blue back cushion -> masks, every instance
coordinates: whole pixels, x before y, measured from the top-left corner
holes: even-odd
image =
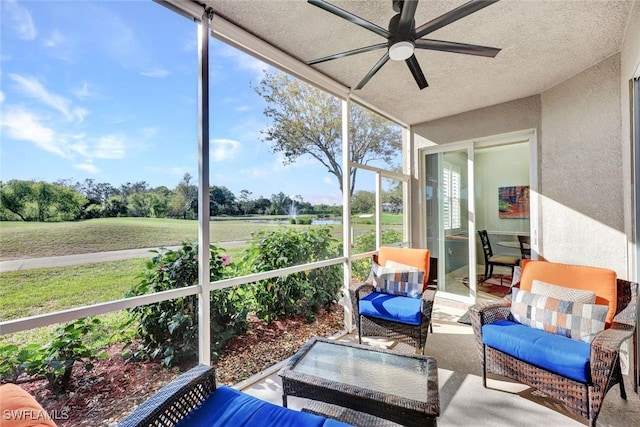
[[[219,386],[202,404],[179,423],[177,427],[205,426],[210,427],[225,427],[230,426],[239,427],[243,426],[268,427],[272,426],[293,427],[303,426],[316,427],[349,426],[340,422],[326,419],[322,417],[281,407],[229,387]]]
[[[590,383],[590,344],[562,336],[549,333],[507,320],[500,320],[494,323],[483,325],[482,330],[483,343],[489,346],[529,363],[582,383]]]
[[[359,300],[359,314],[407,324],[418,325],[421,323],[421,299],[387,294],[383,293],[373,292]]]

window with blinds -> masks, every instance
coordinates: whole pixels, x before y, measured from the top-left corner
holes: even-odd
[[[451,164],[447,162],[443,162],[443,207],[444,229],[447,230],[457,229],[461,227],[461,204],[460,200],[461,184],[461,178],[460,167]]]

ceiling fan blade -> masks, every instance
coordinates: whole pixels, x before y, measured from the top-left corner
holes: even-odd
[[[405,60],[405,61],[409,68],[416,82],[421,90],[429,86],[415,55],[412,55],[411,57]]]
[[[473,13],[486,7],[498,1],[499,0],[472,0],[422,25],[415,30],[416,38],[420,38],[425,35],[434,31]]]
[[[313,65],[332,60],[349,56],[357,54],[371,51],[387,47],[389,43],[383,43],[369,46],[355,49],[331,55],[328,56],[307,61],[307,65]]]
[[[403,34],[408,34],[412,31],[414,19],[415,14],[417,6],[417,0],[403,0],[402,7],[399,21],[398,26],[398,33]]]
[[[375,33],[385,38],[391,37],[389,31],[377,25],[355,15],[345,10],[331,4],[323,0],[308,0],[309,3],[342,18],[359,26]]]
[[[417,39],[415,42],[415,48],[422,49],[442,51],[456,53],[481,56],[490,57],[495,57],[502,49],[497,48],[475,45],[460,43],[427,39]]]
[[[389,55],[387,51],[385,53],[355,88],[357,90],[362,89],[366,84],[380,69],[389,59]]]

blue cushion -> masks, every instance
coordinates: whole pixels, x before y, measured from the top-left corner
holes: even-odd
[[[365,315],[406,324],[417,325],[421,324],[421,299],[387,294],[383,293],[373,292],[359,301],[359,313]]]
[[[322,417],[281,407],[229,387],[221,386],[176,426],[185,427],[197,426],[201,427],[232,426],[236,427],[245,426],[272,426],[293,427],[302,426],[319,427],[348,426],[348,424],[326,419]]]
[[[519,359],[547,370],[582,383],[590,383],[590,345],[584,342],[536,329],[508,320],[500,320],[493,323],[484,325],[482,329],[483,343],[489,346]]]

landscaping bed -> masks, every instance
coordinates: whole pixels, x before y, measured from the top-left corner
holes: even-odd
[[[96,361],[92,371],[83,373],[81,365],[75,368],[73,380],[69,391],[57,395],[47,388],[45,380],[26,382],[19,385],[34,395],[59,426],[112,426],[150,396],[182,372],[186,371],[193,365],[167,369],[161,366],[159,362],[126,362],[122,355],[122,345],[114,345],[107,349],[110,358]],[[214,362],[218,384],[232,385],[262,371],[292,355],[312,336],[330,336],[343,329],[343,308],[337,304],[320,312],[315,323],[305,323],[301,317],[292,317],[267,324],[256,318],[250,318],[250,325],[246,334],[231,339],[225,346],[219,360]]]

